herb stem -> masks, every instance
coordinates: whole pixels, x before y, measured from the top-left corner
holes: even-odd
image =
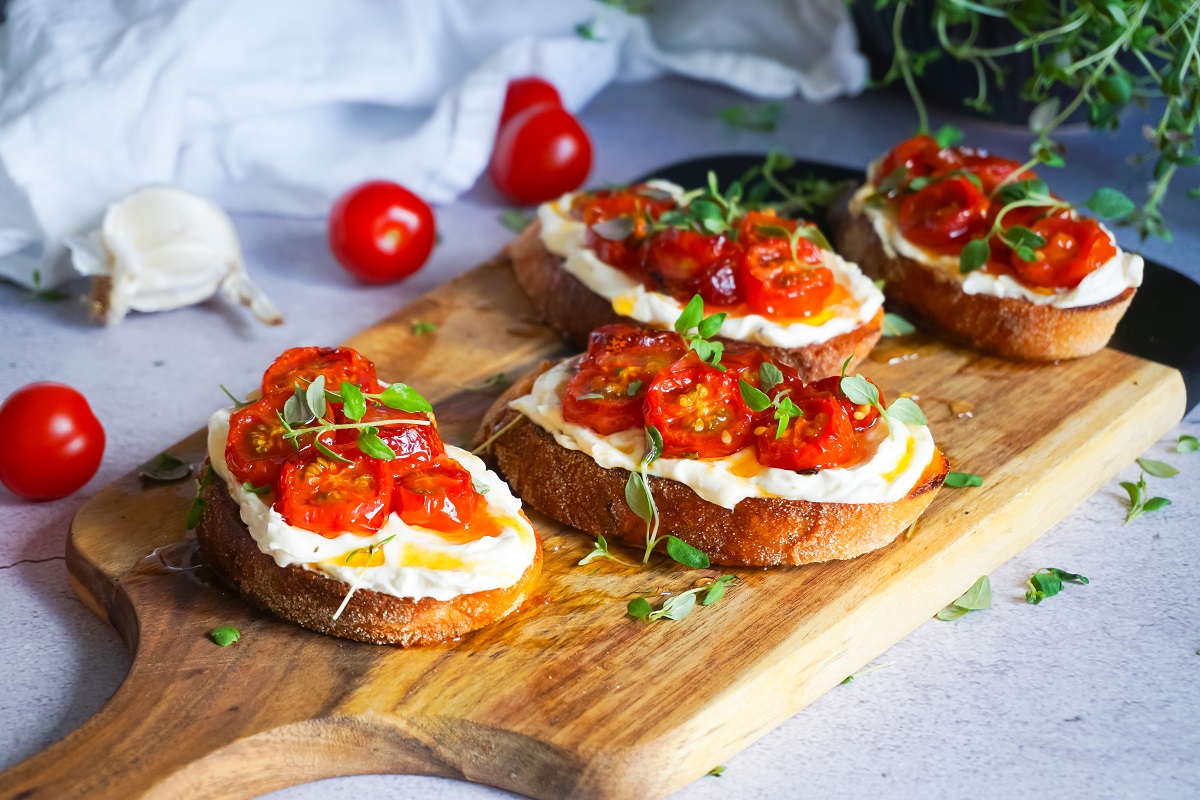
[[[478,447],[471,451],[473,455],[480,455],[488,451],[488,449],[495,441],[512,428],[523,418],[519,412],[514,418],[492,434],[482,443]]]
[[[347,430],[360,430],[370,427],[387,427],[395,425],[412,425],[427,426],[431,424],[428,420],[406,419],[393,419],[378,421],[323,425],[297,428],[293,427],[288,432],[284,434],[284,438],[294,439],[306,434],[314,432],[323,433],[328,431]]]
[[[902,22],[904,14],[910,4],[910,0],[900,0],[897,5],[896,12],[894,16],[892,33],[894,50],[894,60],[900,71],[905,84],[912,99],[918,115],[918,133],[929,134],[929,124],[927,111],[924,102],[916,85],[910,61],[910,56],[903,43],[902,30]]]

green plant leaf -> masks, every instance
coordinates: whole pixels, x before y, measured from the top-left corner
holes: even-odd
[[[1146,473],[1158,478],[1169,478],[1179,474],[1179,470],[1161,461],[1145,458],[1138,458],[1137,463]]]
[[[667,539],[667,554],[675,561],[691,568],[696,569],[708,568],[710,563],[708,556],[703,552],[675,536],[669,535]]]
[[[414,321],[411,326],[410,331],[413,336],[430,334],[436,332],[437,327],[436,324],[430,322]]]
[[[704,306],[702,298],[698,294],[693,296],[684,308],[674,324],[674,328],[676,332],[683,334],[698,326],[703,318]]]
[[[710,339],[718,334],[727,316],[726,312],[719,312],[703,319],[697,327],[698,332],[700,336],[706,339]]]
[[[943,148],[947,148],[955,146],[963,142],[964,134],[962,130],[952,125],[947,124],[942,127],[933,135],[939,147]]]
[[[348,381],[344,381],[340,388],[340,396],[342,403],[342,410],[346,417],[356,422],[361,421],[367,410],[365,398],[360,388]]]
[[[783,374],[777,365],[765,360],[760,366],[759,371],[760,383],[764,392],[769,391],[783,382],[784,378]]]
[[[653,513],[652,505],[653,501],[648,488],[640,473],[635,471],[630,473],[625,489],[625,498],[630,509],[647,524],[651,521]]]
[[[896,337],[908,335],[914,333],[916,329],[914,325],[901,316],[891,312],[885,312],[882,328],[882,335],[886,337]]]
[[[1180,435],[1176,445],[1176,452],[1183,454],[1192,453],[1200,449],[1200,440],[1194,435]]]
[[[379,397],[380,402],[390,408],[411,413],[432,413],[433,409],[430,403],[418,392],[410,386],[402,383],[393,383],[385,389]]]
[[[684,618],[692,611],[696,604],[696,595],[692,592],[686,592],[669,597],[661,608],[651,614],[651,618],[665,618],[678,621]]]
[[[327,408],[325,393],[325,387],[326,381],[324,375],[318,375],[308,386],[305,392],[305,401],[312,414],[312,418],[317,418],[322,417],[326,414]]]
[[[950,472],[945,479],[945,485],[954,488],[979,487],[983,485],[983,478],[979,475],[970,473]]]
[[[353,461],[337,453],[324,444],[319,437],[314,440],[314,447],[325,457],[338,462],[352,465]]]
[[[366,427],[359,431],[357,442],[358,448],[367,456],[387,461],[393,460],[397,457],[395,451],[379,437],[377,429],[373,427]]]
[[[843,394],[853,402],[859,405],[877,406],[880,404],[878,390],[874,385],[860,374],[852,377],[843,377],[840,382],[840,388]]]
[[[985,575],[980,577],[953,605],[969,610],[979,610],[990,608],[992,603],[992,594],[989,577]]]
[[[928,425],[928,420],[915,401],[902,397],[896,399],[887,409],[888,420],[896,420],[913,425]]]
[[[214,629],[210,632],[210,636],[214,643],[221,647],[226,647],[236,642],[241,638],[241,634],[239,630],[232,626],[221,626]]]
[[[159,482],[173,482],[185,479],[191,474],[191,466],[168,452],[162,452],[137,467],[140,476],[149,480]]]
[[[978,270],[986,264],[990,257],[990,248],[988,242],[983,239],[977,239],[967,243],[961,252],[959,265],[960,273],[965,274]]]
[[[1104,187],[1096,190],[1086,203],[1087,207],[1100,218],[1107,219],[1120,219],[1128,216],[1136,210],[1136,206],[1126,195],[1115,189]]]
[[[661,434],[655,426],[650,425],[645,427],[644,452],[640,463],[649,464],[655,461],[661,456],[663,449],[663,439]]]
[[[653,610],[650,604],[645,598],[638,597],[629,601],[627,608],[627,612],[629,615],[639,619],[647,619]]]
[[[743,379],[739,379],[739,390],[742,398],[748,408],[752,411],[756,413],[764,411],[771,406],[771,400],[766,394]]]

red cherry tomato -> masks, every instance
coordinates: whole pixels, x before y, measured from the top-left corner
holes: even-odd
[[[961,169],[971,172],[979,178],[983,186],[983,192],[989,195],[1003,182],[1008,179],[1020,166],[1018,162],[998,156],[990,155],[984,151],[964,149],[962,151],[962,162]],[[1012,180],[1025,180],[1037,177],[1032,171],[1026,171],[1017,176]]]
[[[289,524],[324,535],[335,537],[343,532],[366,533],[378,531],[387,520],[392,506],[393,478],[384,461],[366,456],[352,446],[338,446],[332,450],[351,463],[334,459],[313,450],[300,459],[284,463],[279,479],[278,497],[274,507]]]
[[[561,97],[554,85],[537,76],[527,76],[509,81],[500,122],[501,126],[517,114],[530,107],[546,105],[557,107],[562,107]]]
[[[550,200],[581,186],[586,179],[592,165],[592,148],[588,136],[575,117],[562,108],[543,105],[524,109],[500,128],[490,166],[490,174],[495,187],[507,197],[523,205],[530,205]]]
[[[759,462],[768,467],[799,471],[848,466],[860,460],[863,452],[855,437],[851,419],[837,399],[826,392],[811,394],[802,391],[794,393],[793,401],[802,411],[804,415],[790,419],[782,436],[777,438],[777,421],[766,416],[761,420],[756,439],[756,451]]]
[[[304,386],[321,374],[325,377],[327,390],[337,392],[344,381],[348,381],[371,393],[378,391],[375,365],[352,348],[339,348],[301,347],[288,349],[274,361],[264,374],[262,382],[262,396],[281,391],[292,392],[297,382]]]
[[[1045,239],[1047,243],[1036,251],[1037,259],[1032,262],[1024,261],[1014,253],[1010,253],[1009,264],[1021,281],[1030,285],[1048,288],[1074,288],[1089,274],[1116,255],[1116,247],[1095,219],[1074,219],[1064,215],[1057,215],[1034,222],[1031,230]]]
[[[765,315],[788,317],[804,317],[819,311],[833,290],[835,281],[831,269],[821,265],[820,248],[806,239],[800,239],[797,246],[800,262],[795,261],[789,242],[781,237],[768,239],[749,245],[742,262],[742,274],[746,303],[752,311]]]
[[[479,495],[474,488],[469,472],[447,456],[430,468],[408,473],[396,483],[396,509],[403,521],[410,525],[448,532],[460,530],[469,523],[477,505]]]
[[[89,481],[99,468],[105,445],[105,432],[83,395],[71,387],[59,383],[40,382],[21,387],[8,397],[0,408],[0,481],[16,495],[30,500],[52,500],[70,495]]]
[[[889,176],[899,167],[906,168],[905,183],[913,178],[937,175],[960,167],[962,163],[962,154],[955,148],[941,148],[933,137],[926,135],[920,135],[900,143],[888,153],[873,172],[872,181],[877,184]]]
[[[860,432],[868,429],[874,426],[880,417],[878,409],[873,406],[856,404],[847,397],[840,389],[840,376],[832,376],[818,380],[807,387],[808,394],[817,394],[826,393],[836,398],[846,412],[855,431]],[[879,394],[881,404],[886,405],[883,394],[877,385],[870,381],[876,388]]]
[[[636,274],[640,272],[640,246],[645,237],[648,226],[647,216],[655,220],[665,211],[675,207],[674,200],[646,187],[637,186],[618,190],[599,190],[576,197],[572,204],[571,212],[574,217],[583,221],[588,226],[586,241],[588,247],[594,250],[600,260],[619,269]],[[624,239],[607,238],[596,233],[595,226],[616,218],[632,219],[632,232]]]
[[[348,191],[336,201],[330,213],[328,239],[333,255],[346,270],[364,283],[379,284],[397,281],[417,271],[427,260],[435,244],[436,224],[430,207],[419,197],[398,184],[381,180],[365,183]]]
[[[653,287],[685,302],[703,288],[715,298],[721,295],[721,278],[715,274],[723,272],[731,273],[739,260],[739,247],[725,235],[710,235],[691,230],[668,228],[651,236],[643,245],[642,266]],[[729,294],[737,294],[737,286],[729,287]]]
[[[444,454],[445,450],[431,415],[423,413],[409,413],[391,409],[376,403],[369,403],[366,412],[359,422],[374,423],[390,420],[404,419],[431,422],[427,425],[406,424],[377,425],[379,438],[395,452],[397,457],[388,463],[391,471],[397,479],[411,471],[428,468]],[[337,432],[337,440],[344,444],[353,444],[358,438],[358,430],[346,429]],[[342,406],[335,406],[335,421],[341,424],[352,422],[345,415]]]
[[[672,333],[650,331],[623,325],[608,325],[591,333],[588,353],[568,386],[563,399],[563,416],[567,421],[584,426],[604,435],[644,426],[643,403],[650,382],[654,376],[681,357],[685,351],[680,338]]]
[[[903,235],[913,243],[941,253],[958,254],[967,242],[984,234],[986,230],[990,206],[988,198],[979,187],[966,177],[953,177],[933,181],[918,191],[904,196],[900,206],[898,222]]]
[[[284,464],[287,460],[296,458],[313,445],[313,435],[298,438],[294,441],[284,438],[286,430],[280,419],[285,403],[292,395],[291,390],[271,393],[231,414],[229,434],[226,441],[225,458],[230,472],[238,483],[249,482],[255,487],[274,486]],[[321,440],[326,446],[334,444],[334,434],[330,432],[322,435]]]
[[[730,455],[746,446],[751,437],[752,413],[741,398],[737,374],[717,369],[701,361],[695,352],[691,352],[657,375],[650,384],[644,406],[646,424],[656,427],[663,437],[663,455],[669,457],[687,457],[712,458]]]

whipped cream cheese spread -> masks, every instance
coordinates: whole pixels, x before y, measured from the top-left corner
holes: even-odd
[[[277,511],[230,476],[224,455],[232,409],[221,409],[211,416],[208,429],[209,458],[216,473],[224,480],[240,510],[240,516],[260,550],[273,558],[279,567],[297,564],[348,584],[399,597],[445,601],[460,595],[512,586],[535,559],[536,539],[530,523],[520,514],[521,503],[498,476],[487,469],[480,459],[464,450],[446,444],[446,453],[470,473],[486,504],[475,512],[496,519],[500,534],[458,543],[438,532],[408,525],[394,512],[380,530],[367,536],[347,532],[332,538],[288,524]],[[344,563],[349,552],[395,537],[381,546],[384,564],[366,567]]]
[[[762,466],[757,460],[753,445],[725,458],[703,460],[659,458],[646,467],[647,474],[672,479],[691,487],[702,499],[731,510],[747,497],[771,497],[829,503],[882,503],[899,501],[913,489],[934,457],[935,447],[929,427],[893,422],[895,435],[889,435],[885,421],[873,428],[875,452],[870,458],[851,467],[823,469],[812,475]],[[644,433],[640,427],[605,436],[563,419],[561,399],[578,360],[572,359],[557,364],[538,378],[529,394],[510,402],[510,406],[552,435],[561,446],[590,455],[601,467],[636,471],[644,449]]]
[[[1116,255],[1089,274],[1075,288],[1059,290],[1040,290],[1026,286],[1010,274],[995,275],[980,269],[964,275],[960,271],[958,257],[933,253],[909,241],[898,228],[895,220],[885,209],[866,206],[866,201],[877,189],[869,181],[853,195],[849,208],[852,213],[866,215],[889,257],[904,256],[938,269],[948,277],[961,282],[963,293],[1025,300],[1032,303],[1066,309],[1094,305],[1113,299],[1129,288],[1140,287],[1142,280],[1144,261],[1140,255],[1126,252],[1118,246]],[[1116,239],[1111,231],[1101,223],[1102,229],[1116,247]]]
[[[684,307],[670,295],[648,289],[634,277],[604,262],[586,243],[587,225],[568,214],[577,193],[569,193],[554,201],[538,207],[541,241],[548,251],[564,259],[564,268],[594,292],[609,300],[617,313],[648,326],[670,329]],[[837,283],[850,295],[847,301],[832,305],[808,321],[782,324],[758,314],[728,315],[719,332],[722,337],[763,345],[793,348],[825,342],[870,322],[883,306],[883,295],[856,265],[829,251],[822,251],[825,266],[830,267]],[[686,199],[680,186],[665,181],[651,181],[646,185],[670,193],[678,202]]]

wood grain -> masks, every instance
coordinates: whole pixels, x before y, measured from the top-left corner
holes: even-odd
[[[902,389],[916,394],[954,468],[984,474],[984,489],[942,491],[912,536],[854,561],[737,572],[744,582],[719,603],[678,622],[643,623],[625,616],[625,604],[633,596],[684,589],[717,571],[690,572],[663,562],[636,572],[605,562],[575,567],[592,542],[533,515],[546,544],[542,602],[493,627],[444,645],[406,650],[355,643],[314,634],[252,610],[202,569],[158,575],[139,565],[156,548],[186,539],[182,521],[193,491],[190,482],[145,489],[132,474],[97,494],[74,520],[66,557],[73,586],[84,602],[119,631],[136,654],[129,677],[96,716],[61,742],[0,776],[0,796],[8,798],[248,798],[291,784],[331,776],[375,772],[433,774],[477,781],[540,798],[649,798],[662,796],[697,778],[786,719],[899,639],[1066,515],[1182,417],[1183,381],[1176,371],[1112,351],[1060,365],[1016,365],[916,337],[899,344],[885,342],[864,368],[893,397]],[[501,258],[449,284],[348,342],[376,361],[381,377],[408,380],[435,401],[445,437],[465,443],[496,391],[482,383],[498,371],[516,375],[543,358],[564,354],[562,343],[537,321]],[[242,630],[242,641],[224,649],[211,644],[207,632],[226,623]],[[204,456],[199,433],[170,449],[194,461]],[[437,323],[433,335],[412,336],[413,319]],[[973,418],[956,417],[948,406],[973,403]]]

